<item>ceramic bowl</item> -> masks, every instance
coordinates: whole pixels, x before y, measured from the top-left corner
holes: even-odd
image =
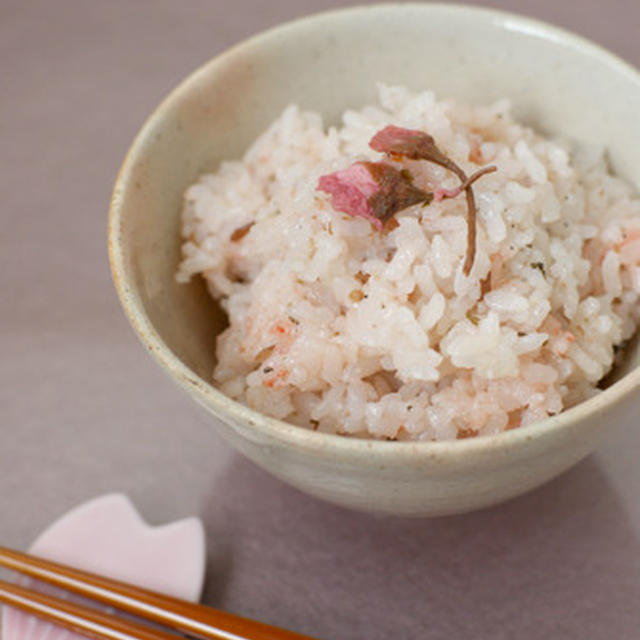
[[[342,110],[374,102],[376,81],[436,90],[438,96],[479,104],[509,96],[516,116],[545,134],[561,134],[581,143],[606,146],[614,171],[640,186],[640,77],[637,71],[601,48],[555,27],[506,13],[454,5],[398,4],[346,9],[305,18],[260,34],[220,55],[185,79],[150,116],[129,150],[116,183],[110,211],[109,246],[114,282],[125,312],[145,347],[172,379],[211,415],[211,423],[231,444],[263,468],[306,493],[352,508],[390,514],[437,515],[471,510],[503,501],[548,481],[590,453],[613,425],[630,420],[631,411],[639,409],[640,370],[638,349],[632,349],[614,381],[605,391],[585,402],[543,422],[494,436],[440,443],[409,443],[369,441],[313,432],[262,415],[224,396],[211,385],[215,336],[225,327],[224,313],[208,298],[202,281],[180,286],[173,279],[180,256],[179,217],[184,189],[202,173],[214,170],[223,159],[238,159],[253,140],[291,102],[322,112],[327,123],[336,122]]]

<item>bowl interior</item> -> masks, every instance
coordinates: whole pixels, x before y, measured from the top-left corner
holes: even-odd
[[[508,96],[517,117],[542,132],[606,148],[614,171],[640,187],[640,118],[636,117],[640,96],[640,82],[635,71],[606,52],[560,30],[502,13],[456,6],[403,4],[345,10],[304,19],[271,31],[243,43],[199,69],[166,99],[145,125],[128,154],[114,192],[110,236],[113,275],[127,313],[149,350],[171,353],[202,381],[209,382],[214,362],[214,338],[225,326],[225,316],[208,296],[202,281],[178,286],[173,278],[180,258],[179,218],[184,189],[202,173],[214,170],[222,160],[239,158],[255,137],[291,102],[322,113],[327,124],[336,123],[343,110],[375,101],[376,83],[403,84],[415,89],[432,89],[439,95],[478,105]],[[619,376],[639,364],[639,351],[635,345],[619,370]]]

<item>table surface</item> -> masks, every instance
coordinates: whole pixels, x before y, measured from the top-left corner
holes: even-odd
[[[81,501],[115,490],[127,493],[152,525],[195,513],[205,522],[208,549],[205,602],[326,639],[440,639],[638,639],[640,603],[640,429],[622,428],[595,454],[551,484],[505,505],[468,515],[427,520],[380,518],[350,512],[306,497],[269,476],[231,450],[140,347],[121,310],[111,282],[106,249],[106,217],[111,187],[126,149],[147,114],[184,75],[225,48],[258,30],[298,16],[341,5],[337,0],[233,0],[176,0],[88,2],[84,0],[0,0],[0,188],[3,226],[0,232],[0,289],[2,300],[0,331],[0,505],[0,544],[24,549],[48,523]],[[573,30],[609,48],[631,62],[640,63],[640,5],[637,0],[497,1],[484,4],[531,15]]]

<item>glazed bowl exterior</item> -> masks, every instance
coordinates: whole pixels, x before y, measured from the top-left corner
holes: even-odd
[[[258,35],[213,59],[183,81],[150,116],[129,150],[114,188],[109,219],[109,252],[115,285],[126,314],[143,344],[170,377],[209,413],[211,422],[233,446],[268,471],[305,492],[346,507],[388,514],[437,515],[468,511],[503,501],[544,483],[585,457],[614,425],[628,421],[639,405],[640,372],[637,347],[632,349],[614,381],[606,390],[585,402],[543,422],[497,435],[450,442],[392,442],[355,439],[313,432],[264,416],[226,397],[211,385],[215,337],[225,326],[225,315],[208,296],[202,281],[179,286],[174,277],[180,257],[179,218],[184,190],[203,172],[213,171],[222,160],[239,158],[254,139],[290,102],[322,113],[327,124],[337,122],[342,110],[374,102],[377,82],[434,90],[439,97],[450,97],[476,105],[508,96],[516,117],[545,134],[562,136],[581,144],[605,146],[615,172],[640,186],[640,74],[633,68],[597,46],[557,28],[514,15],[466,6],[427,4],[401,4],[351,8],[305,18]]]

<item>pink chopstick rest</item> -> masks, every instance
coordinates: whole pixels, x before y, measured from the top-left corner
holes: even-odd
[[[161,526],[151,526],[143,520],[128,497],[122,494],[109,494],[91,500],[76,507],[50,525],[34,542],[28,552],[38,556],[187,600],[196,601],[200,599],[205,574],[205,536],[201,521],[193,516]],[[1,640],[85,640],[84,637],[59,628],[9,607],[3,607]],[[42,585],[42,590],[55,594],[65,593],[57,588]],[[34,583],[26,578],[20,578],[25,584]]]

